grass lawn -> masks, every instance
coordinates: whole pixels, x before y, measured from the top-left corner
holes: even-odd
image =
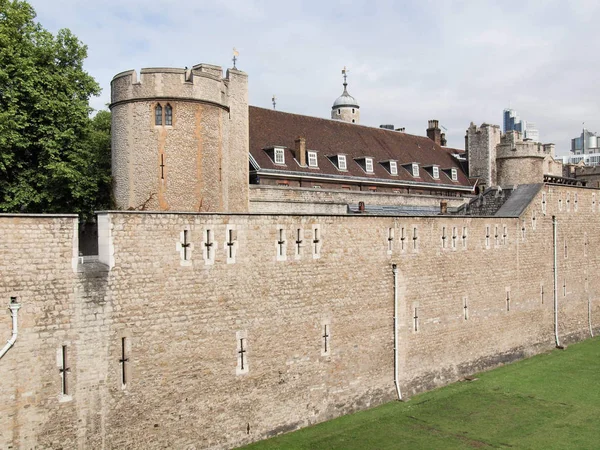
[[[557,350],[477,375],[476,381],[458,383],[413,397],[408,402],[393,402],[365,411],[343,417],[298,431],[253,444],[247,449],[448,449],[483,448],[563,449],[600,449],[600,337],[567,347],[566,351]]]

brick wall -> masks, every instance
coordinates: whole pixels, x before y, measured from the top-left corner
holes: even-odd
[[[598,230],[600,211],[596,190],[547,185],[519,218],[477,217],[391,217],[327,215],[235,215],[114,212],[101,215],[100,247],[113,266],[72,264],[75,224],[73,217],[0,217],[0,228],[5,238],[0,243],[0,303],[15,295],[23,305],[19,315],[21,330],[16,344],[0,362],[0,447],[177,448],[231,447],[348,413],[393,399],[393,263],[399,271],[401,390],[407,395],[451,382],[465,375],[554,347],[552,214],[558,219],[559,332],[562,344],[588,336],[588,302],[591,298],[593,327],[599,331]],[[70,399],[62,398],[57,352],[67,344],[70,358]],[[10,336],[10,315],[0,313],[0,333]],[[122,337],[126,337],[126,386],[122,382]],[[240,366],[241,344],[244,348],[244,371]],[[323,351],[325,330],[329,351]],[[295,241],[303,240],[298,256]]]

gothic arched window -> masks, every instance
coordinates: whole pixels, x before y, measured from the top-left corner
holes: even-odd
[[[172,108],[168,103],[165,107],[165,125],[168,126],[172,126]]]
[[[155,107],[155,125],[162,125],[162,108],[160,104],[157,104]]]

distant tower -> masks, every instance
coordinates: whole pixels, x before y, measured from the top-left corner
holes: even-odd
[[[470,178],[478,178],[480,187],[484,188],[498,185],[496,159],[496,149],[501,139],[501,131],[498,125],[483,124],[479,127],[472,123],[466,132],[466,149],[468,154],[469,174]]]
[[[114,77],[111,84],[112,138],[112,169],[114,198],[118,209],[207,212],[248,212],[248,134],[247,74],[234,68],[228,70],[224,79],[221,67],[200,63],[189,69],[159,68],[142,69],[139,75],[134,71],[123,72]]]
[[[355,98],[350,95],[347,90],[347,74],[349,71],[345,66],[342,72],[344,80],[343,84],[344,88],[342,95],[335,100],[332,107],[331,118],[334,119],[358,124],[360,119],[359,106]]]

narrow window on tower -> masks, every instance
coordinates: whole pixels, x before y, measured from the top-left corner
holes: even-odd
[[[324,320],[321,325],[321,339],[322,343],[321,348],[321,356],[329,356],[331,353],[331,342],[330,344],[331,335],[330,324],[328,320]]]
[[[565,237],[564,242],[564,258],[567,259],[568,257],[568,247],[567,240]]]
[[[304,230],[301,228],[297,228],[296,230],[295,247],[295,255],[296,259],[300,259],[302,254],[302,250],[304,237]]]
[[[168,126],[172,126],[172,107],[168,103],[165,107],[165,125]]]
[[[485,246],[488,250],[490,247],[490,227],[488,224],[486,227],[485,244]]]
[[[467,228],[468,227],[464,226],[462,228],[462,245],[463,249],[466,249],[467,247],[467,236],[468,238],[467,232]]]
[[[159,104],[158,103],[155,107],[155,125],[159,126],[162,125],[163,122],[162,117],[162,106]]]
[[[390,254],[391,254],[393,249],[394,233],[394,228],[388,228],[387,243],[387,253]]]
[[[468,307],[468,299],[465,295],[465,297],[463,297],[463,314],[464,320],[468,320],[469,316]]]
[[[236,355],[237,359],[236,370],[236,375],[240,375],[247,374],[249,370],[248,353],[248,346],[247,331],[237,331],[236,334]]]

